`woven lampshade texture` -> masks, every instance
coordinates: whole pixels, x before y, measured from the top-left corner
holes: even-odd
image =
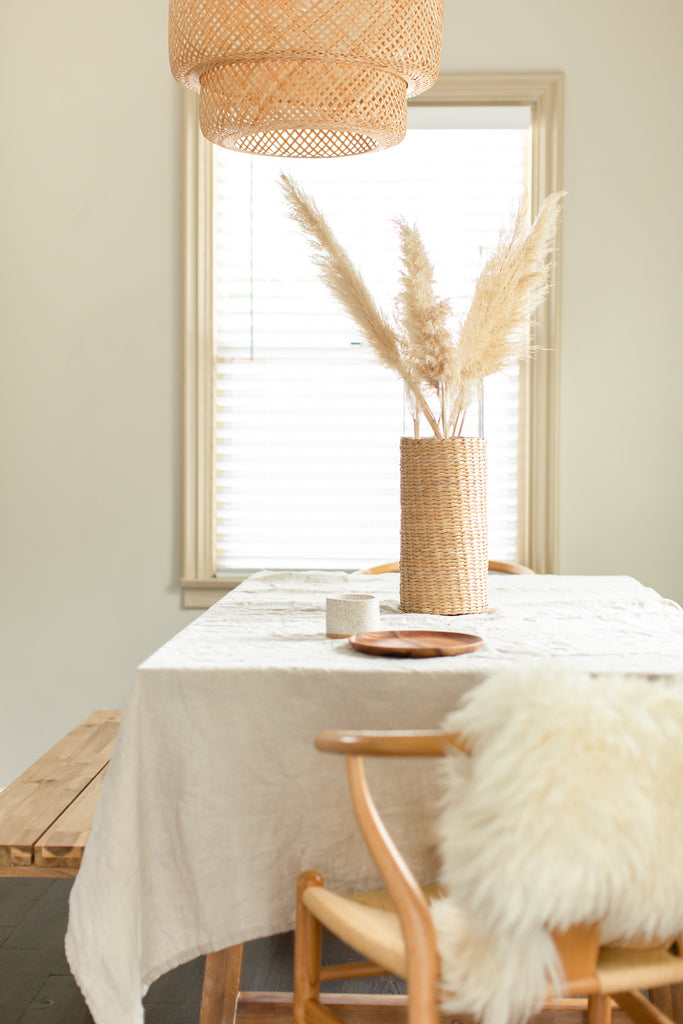
[[[169,0],[169,54],[172,73],[180,84],[200,93],[199,112],[201,131],[208,140],[225,148],[264,155],[310,157],[353,155],[395,145],[406,135],[407,98],[430,88],[438,75],[444,0],[221,0]]]
[[[488,562],[486,484],[486,439],[465,437],[451,439],[402,437],[401,442],[401,466],[400,607],[402,611],[429,614],[452,615],[486,611],[488,603]]]

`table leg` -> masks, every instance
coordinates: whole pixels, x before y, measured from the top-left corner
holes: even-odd
[[[243,953],[243,943],[206,955],[199,1022],[199,1024],[234,1024],[240,983]]]
[[[672,986],[666,986],[653,989],[649,991],[650,1000],[654,1006],[668,1016],[672,1018],[673,1007]]]
[[[664,986],[656,989],[650,990],[650,997],[651,1001],[654,1005],[668,1016],[677,1024],[683,1024],[683,986],[679,984],[675,984],[670,986]]]
[[[672,986],[672,1011],[671,1015],[676,1024],[683,1024],[683,986],[679,984]]]

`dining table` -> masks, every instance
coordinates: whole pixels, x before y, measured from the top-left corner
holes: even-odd
[[[398,576],[316,571],[260,571],[251,575],[143,662],[134,680],[80,870],[71,893],[66,948],[69,963],[96,1024],[143,1024],[142,998],[153,981],[171,969],[204,953],[214,957],[249,940],[289,931],[293,927],[296,879],[301,870],[318,869],[330,887],[370,889],[379,878],[355,825],[341,759],[315,751],[313,737],[322,729],[428,729],[438,727],[472,687],[494,672],[544,661],[591,674],[599,687],[601,676],[611,673],[683,677],[683,610],[629,576],[490,575],[487,611],[452,617],[403,613],[399,608]],[[378,759],[369,766],[370,783],[381,814],[419,880],[428,883],[439,875],[433,820],[439,768],[429,761]],[[426,629],[470,633],[484,641],[479,648],[456,656],[413,658],[383,656],[356,650],[347,639],[329,639],[325,631],[326,597],[364,592],[379,597],[381,630]]]

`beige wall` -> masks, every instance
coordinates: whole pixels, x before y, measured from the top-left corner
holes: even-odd
[[[0,122],[3,126],[0,267],[2,534],[0,786],[91,708],[122,706],[139,662],[193,617],[179,606],[180,276],[180,96],[165,62],[166,3],[66,0],[57,6],[43,0],[36,5],[4,4],[0,16]],[[682,478],[678,463],[683,434],[682,258],[683,198],[681,194],[683,69],[677,50],[683,28],[680,0],[482,0],[469,4],[446,0],[443,71],[560,70],[566,73],[566,133],[561,428],[561,571],[626,572],[683,601]]]
[[[179,91],[167,70],[165,2],[67,0],[57,5],[41,0],[37,5],[3,4],[0,25],[3,43],[0,123],[3,127],[1,314],[2,365],[0,369],[2,473],[0,590],[2,609],[0,786],[94,707],[122,707],[138,663],[194,616],[181,610],[179,589],[180,285],[180,148]]]
[[[563,238],[560,493],[560,571],[627,573],[683,603],[683,476],[680,451],[683,446],[683,285],[683,178],[683,64],[680,58],[683,12],[680,0],[484,0],[466,5],[447,0],[442,70],[563,71],[566,77],[564,182],[567,190]]]

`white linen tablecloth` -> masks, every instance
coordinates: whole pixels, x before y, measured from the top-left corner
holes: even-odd
[[[376,884],[377,876],[353,822],[341,759],[315,752],[311,740],[321,728],[429,728],[438,726],[466,690],[495,669],[526,659],[562,659],[563,664],[597,673],[673,674],[683,672],[683,611],[629,577],[490,576],[489,610],[479,615],[448,617],[409,615],[398,611],[398,577],[315,572],[279,573],[256,573],[173,638],[141,666],[128,703],[81,868],[72,891],[66,946],[70,966],[97,1024],[143,1024],[142,995],[158,976],[195,956],[293,927],[296,874],[307,868],[319,869],[331,886],[366,888]],[[359,654],[346,641],[325,638],[325,596],[347,590],[379,594],[383,627],[449,629],[481,635],[485,644],[478,651],[453,658],[395,659]],[[434,764],[391,761],[371,763],[369,772],[377,802],[409,862],[423,882],[434,878],[437,865],[429,821]]]

